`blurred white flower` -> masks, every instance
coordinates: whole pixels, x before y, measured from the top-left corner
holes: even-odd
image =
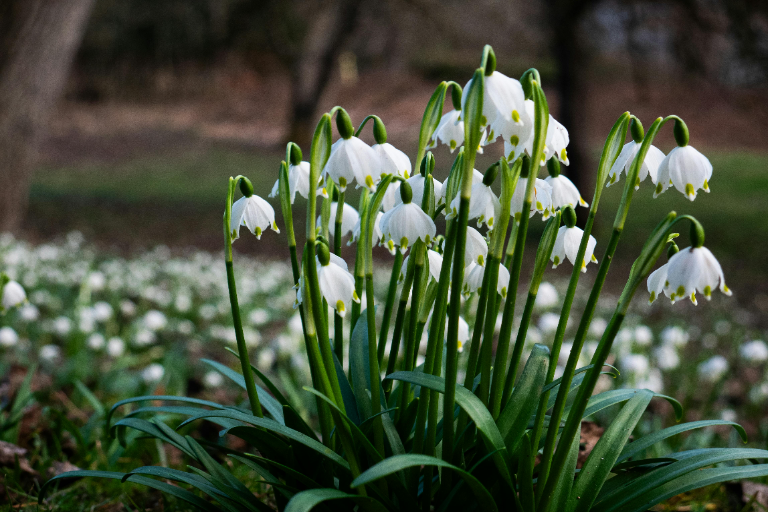
[[[723,411],[722,409],[720,416],[723,421],[736,422],[737,418],[737,413],[732,409],[724,409]]]
[[[270,321],[270,316],[268,311],[262,308],[258,308],[251,311],[249,315],[249,319],[250,323],[256,326],[261,326],[265,324]]]
[[[158,331],[164,329],[167,325],[168,321],[166,316],[161,311],[155,310],[150,310],[144,315],[143,320],[143,325],[148,329],[152,331]]]
[[[637,378],[643,378],[647,376],[650,365],[647,356],[640,354],[629,354],[621,358],[619,365],[622,371],[631,375]]]
[[[116,358],[122,356],[125,350],[125,343],[121,338],[117,337],[111,337],[107,342],[107,346],[106,350],[108,355],[113,358]]]
[[[107,281],[105,276],[102,272],[98,271],[94,271],[89,274],[87,283],[89,287],[93,291],[100,291],[104,289],[106,285]]]
[[[656,362],[656,366],[664,370],[669,370],[678,368],[680,364],[680,358],[674,345],[670,344],[664,344],[654,349],[654,355]]]
[[[636,382],[636,387],[640,389],[647,389],[656,393],[662,393],[664,388],[663,377],[660,370],[656,368],[652,368],[644,378],[640,379]]]
[[[41,347],[39,351],[39,355],[40,359],[44,361],[49,363],[53,362],[59,358],[61,354],[61,348],[55,345],[49,344]]]
[[[108,321],[112,316],[114,312],[113,307],[107,302],[103,301],[99,301],[94,304],[92,309],[93,313],[93,318],[97,321],[102,323]]]
[[[763,362],[768,360],[768,346],[763,340],[753,340],[741,345],[740,350],[741,357],[750,362]]]
[[[19,313],[21,319],[27,322],[32,322],[38,320],[40,315],[39,309],[33,304],[27,303],[20,308]]]
[[[177,311],[184,313],[190,311],[193,304],[192,298],[189,294],[185,293],[181,293],[175,298],[174,305]]]
[[[751,402],[756,404],[760,404],[768,399],[768,382],[763,382],[757,384],[750,389],[749,394],[749,398]]]
[[[144,382],[148,384],[152,384],[157,382],[161,380],[165,373],[164,367],[158,363],[153,363],[149,365],[142,371],[141,376]]]
[[[123,316],[128,317],[132,317],[136,314],[137,310],[136,306],[130,299],[125,299],[120,302],[120,310]]]
[[[597,338],[601,338],[606,330],[608,323],[606,320],[600,317],[595,317],[590,324],[589,330],[589,334]]]
[[[717,321],[714,325],[715,331],[719,336],[724,336],[730,333],[732,325],[728,320],[722,319]]]
[[[212,388],[216,388],[221,386],[224,382],[224,377],[217,371],[212,370],[207,372],[204,376],[203,380],[206,387]]]
[[[135,334],[133,340],[133,344],[138,347],[148,346],[156,342],[157,338],[154,332],[150,330],[146,329],[139,329]]]
[[[653,342],[653,333],[651,329],[647,326],[643,325],[637,325],[634,330],[634,339],[637,344],[641,346],[650,346]]]
[[[689,340],[689,334],[685,330],[678,326],[668,326],[661,333],[661,339],[663,344],[678,347],[685,346]]]
[[[188,336],[194,333],[195,327],[194,323],[190,320],[186,319],[183,319],[178,322],[177,327],[177,332],[183,335]]]
[[[548,282],[542,282],[539,286],[538,292],[536,297],[535,306],[539,308],[546,309],[557,305],[559,298],[558,292],[554,285]]]
[[[727,361],[723,356],[715,355],[698,366],[698,372],[701,378],[712,383],[719,381],[722,376],[728,371],[729,366]]]
[[[9,280],[2,288],[2,309],[9,309],[21,305],[27,300],[26,294],[22,286],[17,282],[13,280]]]
[[[87,339],[87,344],[90,349],[95,350],[101,350],[106,343],[106,339],[102,334],[98,333],[92,333]]]
[[[0,346],[6,347],[10,347],[14,346],[18,343],[19,339],[18,335],[14,329],[8,326],[3,326],[5,327],[0,328]]]
[[[94,331],[96,326],[96,322],[92,308],[85,307],[79,310],[79,320],[78,327],[81,332],[85,333],[89,333]]]
[[[276,355],[273,349],[267,347],[261,350],[258,355],[257,362],[258,368],[262,371],[271,369],[275,362],[276,358]]]
[[[555,332],[560,321],[560,315],[550,312],[548,312],[541,315],[539,319],[538,328],[545,334],[550,334]]]
[[[67,335],[71,331],[72,325],[71,320],[67,317],[63,316],[59,316],[53,321],[52,328],[55,333],[62,337]]]

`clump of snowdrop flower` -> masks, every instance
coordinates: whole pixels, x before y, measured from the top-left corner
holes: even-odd
[[[360,221],[360,216],[356,209],[347,204],[342,204],[342,211],[341,236],[345,236],[349,234],[353,234]],[[330,206],[330,218],[335,219],[337,214],[338,202],[332,202]],[[320,229],[322,218],[319,216],[316,222],[316,227]],[[333,238],[335,235],[335,229],[330,229],[329,233]]]
[[[532,217],[537,213],[541,214],[544,221],[556,212],[552,200],[552,186],[544,180],[536,178],[534,189],[533,199],[530,212],[530,217]],[[521,214],[524,204],[528,178],[520,176],[510,203],[510,213],[514,218],[515,222],[519,224],[521,219]]]
[[[576,216],[572,207],[569,206],[564,209],[562,217],[565,225],[559,228],[553,251],[551,257],[554,269],[566,259],[575,265],[582,238],[584,234],[583,230],[575,226],[576,222]],[[594,255],[594,249],[596,245],[596,241],[594,237],[590,235],[587,243],[586,250],[581,265],[581,271],[586,273],[587,263],[592,262],[597,263],[597,259]]]
[[[153,384],[159,382],[163,377],[165,373],[165,369],[161,364],[157,363],[153,363],[148,366],[141,372],[141,376],[143,380],[146,384]]]
[[[249,181],[241,180],[240,183],[243,196],[234,203],[231,208],[230,228],[231,236],[233,241],[239,238],[239,234],[240,226],[244,226],[259,239],[265,229],[271,228],[279,234],[280,231],[275,222],[275,213],[273,208],[267,201],[253,193],[253,188]]]
[[[620,179],[622,172],[629,174],[630,168],[641,145],[644,134],[642,126],[634,119],[631,124],[631,131],[633,140],[625,145],[611,168],[609,172],[608,180],[606,184],[607,187],[615,183]],[[657,184],[658,170],[665,157],[664,153],[653,145],[651,145],[639,170],[635,184],[635,190],[639,189],[640,183],[650,176],[653,183]]]
[[[361,302],[355,290],[354,277],[349,273],[346,261],[329,252],[327,246],[320,243],[317,258],[318,266],[317,270],[319,287],[322,295],[339,316],[344,317],[349,308],[352,301]]]
[[[16,331],[12,327],[8,326],[0,327],[0,346],[8,348],[16,345],[19,341],[19,337]]]
[[[24,288],[17,282],[13,280],[9,280],[3,273],[0,277],[1,294],[2,298],[0,302],[0,312],[22,305],[27,299]]]
[[[768,346],[763,340],[752,340],[742,345],[739,349],[742,358],[750,362],[763,362],[768,361]]]
[[[719,381],[725,374],[728,371],[729,367],[728,361],[722,356],[716,355],[707,360],[699,365],[698,370],[699,375],[702,379],[712,383]]]
[[[425,244],[429,244],[434,238],[436,233],[436,227],[432,218],[423,211],[420,206],[412,202],[412,193],[410,185],[405,181],[400,188],[402,203],[385,213],[381,219],[380,226],[384,237],[390,240],[403,251],[418,240],[422,240]]]
[[[670,185],[674,185],[674,187],[692,201],[695,199],[699,189],[710,192],[709,183],[711,179],[713,168],[708,159],[693,147],[687,145],[687,136],[683,145],[679,140],[679,145],[668,154],[660,164],[658,172],[658,181],[653,197],[658,197],[661,193],[665,192]]]
[[[380,179],[382,170],[380,155],[355,135],[349,116],[344,109],[338,109],[336,116],[337,125],[341,138],[332,145],[331,153],[322,172],[325,177],[335,182],[343,193],[349,185],[356,182],[358,186],[363,186],[373,190]]]
[[[554,209],[561,209],[570,206],[574,208],[578,206],[588,207],[589,205],[581,196],[580,192],[570,179],[560,174],[560,161],[555,158],[550,158],[547,163],[549,175],[544,181],[550,185],[552,205]]]

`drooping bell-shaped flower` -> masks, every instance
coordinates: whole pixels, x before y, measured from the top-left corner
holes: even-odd
[[[666,285],[667,281],[668,264],[664,264],[652,273],[649,276],[647,280],[647,288],[650,294],[649,301],[652,304],[663,292],[668,293],[669,289]]]
[[[230,229],[233,241],[239,238],[239,229],[241,225],[246,226],[259,240],[264,230],[271,227],[276,233],[280,232],[275,222],[275,213],[273,208],[267,201],[253,193],[253,188],[251,184],[243,178],[240,182],[241,190],[244,195],[232,205],[230,223]]]
[[[382,233],[380,225],[381,219],[383,216],[383,212],[378,212],[374,222],[374,229],[372,239],[372,245],[375,245],[379,243],[382,237]],[[358,219],[352,230],[352,237],[348,243],[350,246],[353,242],[357,242],[359,239],[361,231],[361,223],[362,217],[358,217]]]
[[[511,127],[522,127],[529,120],[525,109],[525,96],[522,86],[518,80],[509,77],[497,71],[493,72],[484,78],[483,110],[481,120],[481,127],[489,126],[488,141],[494,141],[498,135],[507,137]],[[470,80],[464,88],[462,98],[462,109],[466,103],[466,99],[472,80]]]
[[[466,295],[476,292],[481,288],[484,277],[485,269],[485,265],[473,264],[465,270],[465,278],[464,284],[462,292]],[[509,272],[504,265],[499,265],[496,291],[504,298],[506,298],[510,277]],[[468,269],[468,274],[466,274]]]
[[[672,185],[692,201],[695,199],[699,189],[709,192],[709,181],[712,175],[713,168],[709,160],[692,146],[687,145],[676,147],[666,156],[659,166],[657,185],[653,197],[657,197]]]
[[[567,129],[550,114],[546,138],[544,155],[546,160],[555,155],[562,164],[569,165],[569,161],[566,149],[569,143],[569,135]]]
[[[476,169],[473,169],[472,180],[473,186],[479,183],[482,183],[484,175]],[[446,196],[448,192],[448,179],[442,186],[440,193],[440,203],[446,203]]]
[[[575,226],[576,220],[576,215],[572,207],[568,206],[563,211],[562,217],[564,225],[559,228],[551,256],[551,260],[555,269],[559,265],[567,258],[571,263],[575,265],[578,254],[579,247],[584,234],[583,230]],[[586,267],[589,262],[597,263],[597,259],[594,255],[594,249],[596,245],[596,241],[594,237],[590,235],[587,244],[581,267],[581,272],[586,272]]]
[[[433,250],[429,249],[426,252],[427,259],[426,266],[428,266],[430,277],[436,281],[439,281],[443,258],[441,254]],[[410,254],[403,259],[400,274],[400,282],[405,278]]]
[[[428,149],[432,149],[436,147],[439,142],[448,146],[452,154],[464,141],[464,124],[461,118],[461,110],[453,109],[442,116],[432,136]]]
[[[498,172],[498,165],[494,164],[488,170],[480,183],[473,184],[471,191],[468,219],[477,219],[477,224],[479,228],[485,223],[489,229],[493,229],[494,223],[500,213],[501,207],[498,197],[492,191],[491,186]],[[450,206],[446,210],[446,218],[451,219],[457,216],[460,203],[460,195],[457,195],[453,200]]]
[[[407,155],[387,142],[374,144],[371,148],[378,154],[380,161],[380,171],[379,175],[388,174],[400,176],[407,179],[410,175],[412,171],[411,163]]]
[[[547,163],[548,170],[550,175],[544,181],[549,184],[552,190],[551,195],[553,208],[560,209],[566,206],[576,207],[577,206],[589,206],[581,196],[577,188],[570,179],[560,174],[560,161],[554,158],[550,158]]]
[[[488,244],[485,238],[475,229],[471,227],[467,227],[464,263],[465,267],[470,265],[471,263],[484,264],[487,257],[488,249]]]
[[[306,161],[302,161],[297,165],[290,164],[288,171],[288,181],[291,205],[295,202],[296,193],[307,199],[309,192],[310,163]],[[279,178],[275,183],[268,197],[273,198],[279,196]],[[321,194],[320,189],[317,195]]]
[[[621,177],[622,172],[629,173],[632,164],[639,149],[641,144],[633,140],[626,144],[623,148],[610,170],[606,186],[609,186],[617,182]],[[639,170],[635,185],[635,190],[639,189],[640,183],[650,176],[653,183],[657,183],[658,173],[659,167],[665,157],[664,153],[656,147],[651,145]]]
[[[359,186],[365,186],[373,191],[381,176],[381,160],[379,154],[359,138],[355,137],[350,118],[344,109],[338,109],[336,119],[337,125],[341,138],[334,143],[331,148],[331,153],[324,167],[322,174],[335,182],[339,187],[341,191],[345,191],[347,186],[356,181]]]
[[[422,204],[424,190],[425,178],[421,173],[416,173],[415,175],[410,177],[405,181],[410,185],[412,192],[412,201],[418,205]],[[435,204],[438,205],[442,196],[442,183],[433,177],[433,187]],[[402,203],[402,198],[399,194],[395,196],[395,205]]]
[[[530,212],[531,218],[536,213],[542,214],[542,219],[546,220],[551,215],[555,213],[555,209],[552,200],[552,187],[544,180],[537,178],[534,187],[534,192]],[[520,222],[526,191],[528,178],[520,177],[518,181],[510,203],[510,213],[518,224]]]
[[[354,276],[348,272],[346,264],[340,257],[332,258],[328,248],[323,244],[319,244],[317,275],[319,288],[322,295],[339,316],[344,317],[353,300],[356,302],[361,302],[355,290]]]
[[[392,180],[389,184],[382,200],[382,208],[383,212],[387,212],[397,205],[397,200],[399,197],[399,190],[401,181]]]
[[[423,211],[416,203],[412,202],[413,196],[410,184],[406,181],[400,186],[401,203],[385,213],[380,222],[381,229],[384,239],[389,240],[402,251],[409,247],[419,239],[428,244],[434,239],[436,232],[436,227],[432,218]]]
[[[9,280],[2,286],[2,300],[1,298],[2,309],[6,310],[23,304],[26,300],[26,294],[24,289],[17,281]],[[0,283],[1,285],[4,279],[0,279]]]
[[[673,303],[679,299],[688,298],[695,304],[697,303],[695,294],[696,290],[701,293],[709,300],[713,290],[719,288],[721,292],[728,296],[732,294],[731,290],[726,286],[722,269],[718,261],[708,249],[702,246],[696,247],[692,246],[681,250],[670,258],[667,264],[667,274],[665,282],[665,290]]]
[[[360,215],[355,208],[348,204],[344,204],[343,207],[342,214],[341,235],[342,237],[354,232],[354,230],[360,219]],[[335,236],[335,221],[337,213],[338,203],[334,201],[330,204],[329,231],[331,237]],[[316,222],[316,228],[320,229],[322,225],[322,216],[318,216]]]

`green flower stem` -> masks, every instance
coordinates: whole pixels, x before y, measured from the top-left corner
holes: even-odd
[[[517,241],[517,232],[519,228],[518,222],[514,222],[511,227],[504,262],[505,267],[509,270],[511,267],[513,259],[516,241]]]
[[[225,253],[225,259],[229,296],[236,335],[237,346],[247,393],[253,415],[262,418],[263,414],[249,360],[247,347],[244,339],[242,323],[237,294],[233,263],[231,219],[231,210],[236,186],[241,176],[229,179],[227,200],[224,217],[224,228],[226,248]]]
[[[281,164],[279,179],[279,193],[288,242],[292,268],[292,272],[295,285],[298,286],[301,274],[297,255],[297,251],[288,178],[288,165],[284,160]],[[312,348],[317,346],[316,335],[314,341],[305,334],[304,339],[309,361],[313,387],[317,389],[324,389],[321,378],[322,372],[319,367]],[[322,437],[325,443],[330,447],[331,419],[328,403],[316,396],[316,401]],[[299,307],[299,311],[303,332],[307,332],[306,325],[305,312],[303,307]]]
[[[355,261],[354,278],[355,276],[355,290],[359,298],[362,294],[365,278],[365,247],[358,239]],[[353,302],[351,308],[350,334],[350,340],[353,331],[361,312],[361,303]],[[362,213],[366,210],[369,199],[369,192],[366,187],[361,193],[358,211]]]
[[[342,226],[343,210],[345,202],[345,195],[344,191],[339,190],[334,229],[334,253],[341,258]],[[343,332],[343,317],[334,312],[334,349],[336,356],[340,362],[343,361],[344,335]]]
[[[622,233],[634,192],[634,186],[641,166],[656,134],[666,121],[658,117],[653,123],[647,133],[628,173],[621,201],[615,219],[612,234],[599,268],[597,276],[578,329],[562,380],[550,421],[559,424],[564,410],[567,397],[567,390],[570,386],[589,326],[611,262]],[[550,484],[559,477],[560,468],[555,465],[559,455],[553,455],[557,431],[548,432],[539,473],[542,491],[540,503],[547,501],[552,498],[546,494],[550,488]],[[603,342],[602,339],[592,362],[598,364],[597,372],[591,371],[582,386],[594,380],[596,382],[608,353],[605,353],[605,358],[598,357]],[[620,316],[618,323],[619,327],[633,295],[629,294],[628,298],[620,302],[614,317]],[[566,431],[564,430],[560,440],[570,444],[573,437],[565,437]],[[613,337],[608,340],[604,337],[608,352],[613,342]],[[556,473],[549,478],[550,468],[556,468]],[[583,397],[581,388],[576,400]],[[590,395],[594,387],[593,383],[589,391]],[[623,312],[619,313],[619,307],[623,307]],[[602,186],[602,182],[598,181],[598,186]],[[573,414],[569,414],[568,423]],[[594,218],[591,210],[590,217]]]
[[[415,335],[415,340],[421,340],[423,336],[424,330],[428,321],[437,296],[437,282],[431,279],[429,272],[424,271],[426,281],[428,281],[420,309],[420,312]],[[415,343],[413,359],[416,360],[418,352],[419,343]]]
[[[377,353],[377,358],[380,366],[382,363],[386,346],[386,342],[391,321],[391,318],[395,300],[398,282],[402,266],[403,256],[402,252],[397,250],[395,254],[388,290],[387,297],[383,314],[382,323],[379,335],[379,341]]]
[[[481,347],[480,362],[480,373],[481,379],[477,394],[487,407],[489,403],[489,395],[491,383],[491,371],[493,352],[494,333],[500,296],[497,292],[498,271],[500,262],[498,258],[489,255],[488,262],[488,266],[485,272],[490,274],[488,287],[489,287],[486,309],[485,321],[483,335],[483,342]]]
[[[407,305],[414,278],[414,258],[409,258],[404,281],[401,289],[400,298],[396,315],[395,322],[386,373],[388,375],[394,372],[398,356]],[[387,399],[393,384],[391,379],[384,382]],[[399,408],[395,413],[396,419],[399,419]]]
[[[537,293],[529,291],[515,343],[507,372],[503,390],[499,403],[492,401],[492,415],[497,419],[500,412],[506,404],[512,392],[523,350],[528,327],[530,323],[532,313],[535,303]],[[501,350],[497,348],[497,368],[501,361],[507,362],[504,360],[500,360]]]

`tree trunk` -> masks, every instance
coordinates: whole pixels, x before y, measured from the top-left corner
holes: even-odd
[[[0,230],[17,230],[22,222],[27,206],[31,174],[35,164],[39,143],[44,134],[51,112],[62,92],[73,57],[78,47],[94,0],[11,0],[1,8],[6,30],[0,49]]]
[[[293,102],[289,136],[291,141],[308,150],[314,128],[316,107],[330,78],[334,63],[338,57],[344,42],[354,29],[359,12],[360,0],[342,0],[337,2],[331,2],[327,9],[317,13],[304,38],[301,53],[291,67],[292,85],[292,98]]]

